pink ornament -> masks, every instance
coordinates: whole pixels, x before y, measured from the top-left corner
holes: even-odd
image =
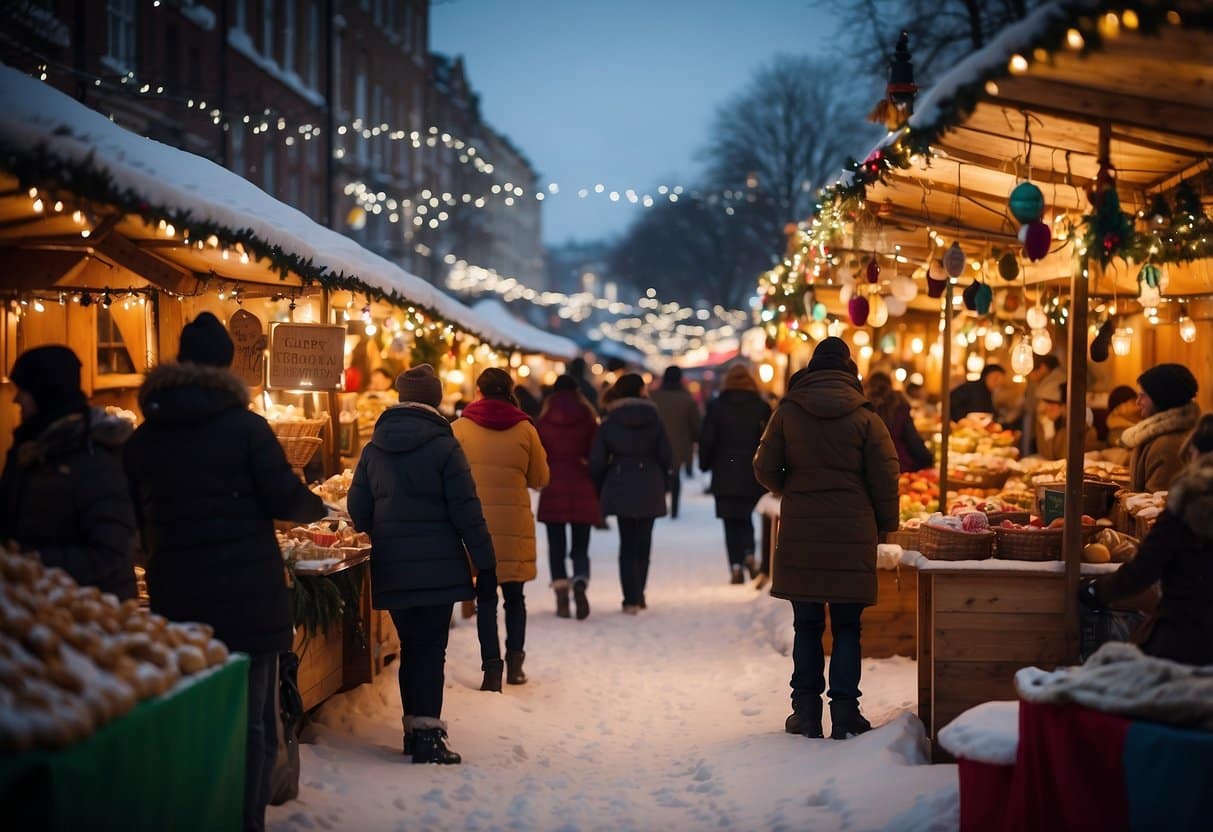
[[[863,326],[866,324],[870,310],[870,305],[867,298],[860,296],[852,297],[848,304],[849,315],[853,324],[857,326]]]
[[[879,281],[880,269],[879,265],[875,258],[868,261],[866,269],[866,274],[868,282],[874,284]]]
[[[1048,225],[1042,222],[1037,221],[1026,224],[1023,238],[1025,255],[1033,262],[1043,259],[1048,253],[1051,242],[1051,231]]]

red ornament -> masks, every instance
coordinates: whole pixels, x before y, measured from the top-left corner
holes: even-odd
[[[945,280],[928,277],[927,282],[928,296],[931,298],[941,298],[947,286],[947,281]]]
[[[866,274],[868,282],[874,284],[878,282],[880,273],[880,268],[877,260],[874,258],[868,261],[866,269]]]
[[[1051,232],[1049,226],[1042,222],[1037,221],[1026,224],[1023,236],[1025,254],[1033,262],[1043,259],[1048,253],[1051,242]]]
[[[857,326],[863,326],[866,324],[870,310],[870,304],[866,297],[856,296],[851,299],[848,304],[848,310],[852,323]]]

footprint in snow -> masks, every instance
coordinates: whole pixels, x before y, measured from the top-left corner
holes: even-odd
[[[512,750],[514,757],[520,761],[530,759],[528,754],[522,745],[515,745]]]
[[[438,806],[444,809],[449,809],[450,805],[446,798],[443,789],[433,789],[422,795],[423,800]]]
[[[758,707],[751,706],[741,709],[742,716],[751,717],[759,715],[762,711],[762,709]]]
[[[452,795],[456,800],[464,801],[472,799],[475,795],[475,788],[469,783],[465,783],[453,792]]]

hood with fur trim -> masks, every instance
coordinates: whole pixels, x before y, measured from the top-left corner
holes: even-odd
[[[208,420],[219,413],[232,408],[248,408],[250,391],[242,381],[226,369],[186,362],[162,364],[150,371],[138,394],[138,402],[146,420],[159,425],[171,425],[197,423]]]
[[[1213,540],[1213,453],[1197,457],[1172,484],[1168,497],[1167,508],[1172,514],[1179,518],[1198,536],[1207,540]]]
[[[1160,436],[1173,433],[1185,433],[1194,427],[1200,416],[1200,407],[1195,401],[1182,406],[1157,413],[1125,429],[1120,440],[1124,447],[1132,449]]]
[[[83,413],[70,414],[53,422],[36,438],[20,445],[17,452],[17,462],[25,467],[61,458],[90,444],[112,450],[121,447],[134,431],[134,426],[126,419],[108,414],[100,408],[90,408],[87,429],[89,435],[85,436],[86,425]]]

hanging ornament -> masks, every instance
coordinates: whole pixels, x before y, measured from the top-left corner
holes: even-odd
[[[979,284],[976,280],[963,290],[962,297],[965,308],[971,311],[977,312],[977,302],[976,298]]]
[[[1013,314],[1020,308],[1022,301],[1021,297],[1017,292],[1009,291],[1005,293],[1002,307],[1005,312]]]
[[[1048,320],[1047,314],[1043,307],[1038,304],[1029,309],[1026,314],[1026,320],[1029,328],[1035,330],[1042,329],[1047,326]]]
[[[1186,343],[1193,343],[1197,335],[1197,328],[1195,322],[1189,317],[1187,307],[1181,304],[1180,313],[1177,323],[1180,337]]]
[[[1035,362],[1033,348],[1029,337],[1025,335],[1018,339],[1011,351],[1011,366],[1014,373],[1021,376],[1025,376],[1033,370]]]
[[[1016,186],[1012,191],[1009,198],[1009,207],[1016,220],[1022,224],[1039,221],[1043,215],[1045,206],[1044,196],[1039,188],[1030,182],[1025,181]]]
[[[894,295],[884,297],[884,304],[890,317],[900,317],[906,313],[908,307],[906,301]]]
[[[1151,288],[1159,288],[1161,279],[1162,273],[1159,267],[1152,263],[1146,263],[1141,268],[1138,275],[1138,282],[1144,286],[1148,286]]]
[[[1112,336],[1111,341],[1112,349],[1115,355],[1122,357],[1128,356],[1132,347],[1132,328],[1117,328]]]
[[[1093,212],[1083,218],[1086,228],[1080,250],[1084,259],[1096,258],[1105,267],[1114,258],[1125,257],[1135,244],[1135,233],[1130,217],[1121,210],[1121,205],[1115,183],[1114,170],[1106,161],[1101,161],[1095,184],[1088,195]]]
[[[874,328],[878,328],[884,326],[888,322],[889,314],[888,306],[884,297],[880,295],[873,295],[870,300],[868,318],[868,324]]]
[[[947,273],[942,260],[937,258],[930,261],[927,267],[927,274],[928,278],[938,281],[946,281],[947,277]]]
[[[965,254],[957,242],[954,242],[942,258],[943,265],[948,275],[954,278],[960,276],[963,272],[966,262]]]
[[[1052,239],[1050,227],[1042,222],[1034,221],[1027,224],[1021,229],[1025,255],[1032,261],[1036,262],[1044,258],[1048,253]]]
[[[891,294],[896,298],[906,303],[912,301],[918,294],[918,287],[916,282],[912,278],[906,277],[898,277],[891,283]]]
[[[1034,353],[1042,356],[1051,353],[1053,346],[1053,342],[1050,333],[1046,328],[1033,331],[1031,339],[1031,347]]]
[[[851,297],[847,304],[849,315],[853,324],[857,326],[864,326],[867,322],[870,310],[870,305],[867,299],[861,296]]]
[[[1146,213],[1152,223],[1157,226],[1162,226],[1167,224],[1171,216],[1171,209],[1165,197],[1161,193],[1154,196]]]
[[[840,302],[844,304],[848,303],[855,295],[855,283],[849,283],[842,286],[839,293]]]
[[[1162,295],[1159,289],[1142,283],[1140,288],[1139,301],[1143,307],[1157,307],[1161,302]]]
[[[1090,356],[1092,361],[1096,363],[1103,363],[1109,359],[1109,349],[1116,329],[1114,319],[1110,316],[1099,329],[1090,347]]]
[[[1007,252],[1002,255],[998,262],[998,270],[999,274],[1004,280],[1011,281],[1015,280],[1019,274],[1019,267],[1018,260],[1012,252]]]
[[[828,310],[824,303],[818,302],[812,306],[812,316],[815,321],[824,321],[828,314]]]
[[[987,331],[984,340],[984,345],[987,351],[992,351],[1000,349],[1004,345],[1005,341],[1002,331],[996,328],[992,328]]]
[[[867,281],[871,284],[879,283],[880,267],[875,256],[873,256],[868,262],[866,268],[866,275]]]

